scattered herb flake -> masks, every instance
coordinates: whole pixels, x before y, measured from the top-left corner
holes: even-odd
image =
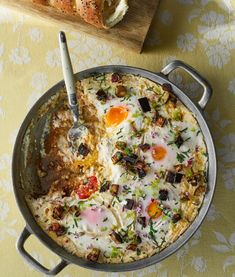
[[[108,217],[105,217],[103,220],[103,222],[106,222],[108,219]]]
[[[185,159],[185,155],[183,154],[177,153],[177,159],[179,163],[183,163]]]
[[[77,219],[75,218],[73,218],[74,222],[76,227],[78,228],[78,226]]]
[[[123,129],[124,128],[120,128],[120,130],[115,134],[117,135],[121,134],[121,133]]]
[[[184,128],[184,129],[180,131],[182,133],[186,131],[187,131],[188,127]]]

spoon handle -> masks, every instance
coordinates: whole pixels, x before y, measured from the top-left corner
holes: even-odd
[[[67,93],[68,97],[69,105],[72,112],[74,121],[77,122],[79,118],[79,109],[76,94],[76,89],[75,84],[73,71],[70,57],[67,45],[66,37],[64,32],[60,30],[59,37],[59,41],[61,57],[63,74]]]

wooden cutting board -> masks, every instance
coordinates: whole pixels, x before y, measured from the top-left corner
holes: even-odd
[[[60,12],[51,7],[37,5],[37,6],[31,3],[31,0],[0,0],[0,5],[13,8],[26,13],[33,16],[39,16],[45,20],[50,20],[55,22],[59,25],[68,27],[96,36],[132,49],[137,52],[141,52],[150,25],[155,13],[160,0],[129,0],[129,9],[122,22],[121,22],[112,28],[108,30],[101,30],[94,27],[90,25],[85,22],[77,15],[67,15]]]

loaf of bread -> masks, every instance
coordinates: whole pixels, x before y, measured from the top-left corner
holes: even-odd
[[[59,10],[64,13],[71,14],[78,14],[87,22],[99,28],[103,28],[107,29],[112,27],[122,20],[128,9],[128,0],[31,0],[36,4],[47,5]]]

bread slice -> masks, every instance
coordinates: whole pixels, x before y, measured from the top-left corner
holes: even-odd
[[[79,13],[82,18],[87,22],[99,28],[103,28],[107,29],[112,27],[122,20],[128,9],[128,5],[127,0],[76,0],[76,5]]]
[[[33,0],[33,3],[37,4],[48,5],[57,9],[64,13],[71,14],[78,14],[87,22],[99,28],[103,28],[108,29],[112,27],[122,20],[128,9],[128,0]]]

